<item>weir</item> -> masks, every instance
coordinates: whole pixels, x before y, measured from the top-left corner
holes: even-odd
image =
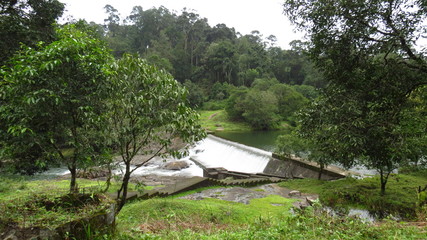
[[[284,177],[289,178],[318,178],[320,169],[316,163],[297,158],[286,158],[270,152],[259,149],[223,139],[209,134],[207,138],[197,143],[190,151],[190,155],[189,159],[193,161],[204,169],[211,168],[224,168],[229,171],[247,173],[258,173]],[[355,174],[333,166],[329,166],[322,171],[321,179],[328,180],[336,179],[344,177],[349,174]]]
[[[208,137],[201,141],[194,147],[190,153],[190,156],[192,160],[197,162],[207,168],[211,168],[222,167],[228,170],[249,173],[262,173],[272,157],[272,153],[259,149],[223,139],[209,134]]]

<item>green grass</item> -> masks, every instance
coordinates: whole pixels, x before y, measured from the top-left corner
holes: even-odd
[[[207,199],[196,201],[177,199],[153,199],[144,201],[134,202],[124,207],[118,218],[118,230],[116,235],[110,239],[240,239],[380,239],[425,239],[425,230],[416,228],[402,223],[388,222],[378,225],[369,225],[352,218],[332,217],[318,208],[310,207],[303,211],[299,211],[294,215],[290,214],[289,210],[293,201],[276,195],[272,195],[265,198],[252,200],[249,205],[214,199]],[[276,206],[272,204],[282,204],[282,206]]]
[[[355,207],[366,209],[378,214],[389,213],[408,219],[412,219],[416,218],[416,206],[417,198],[416,189],[420,186],[425,186],[427,183],[427,174],[414,173],[412,174],[394,174],[390,175],[386,188],[386,194],[383,196],[380,195],[380,182],[378,176],[359,180],[352,178],[347,178],[334,181],[322,181],[311,179],[292,180],[280,183],[280,186],[299,190],[308,193],[317,193],[322,203],[329,206],[342,208]]]
[[[228,116],[225,110],[205,111],[201,110],[203,111],[199,111],[200,116],[200,120],[202,127],[210,131],[251,131],[252,129],[249,124],[243,122],[239,122],[231,121]]]
[[[290,215],[290,209],[295,199],[288,199],[275,195],[271,195],[264,198],[251,200],[248,205],[240,203],[208,198],[199,201],[173,198],[159,199],[152,199],[144,201],[139,201],[131,203],[125,206],[120,213],[117,219],[118,227],[119,232],[132,234],[131,230],[138,232],[149,229],[154,232],[167,230],[173,224],[173,229],[178,230],[182,227],[194,224],[193,229],[198,229],[206,227],[213,227],[220,224],[220,228],[227,228],[227,226],[240,226],[243,224],[251,224],[260,219],[278,218]]]
[[[293,215],[289,212],[295,199],[288,199],[275,195],[271,195],[264,198],[251,200],[248,205],[215,199],[191,200],[180,199],[176,196],[160,199],[134,201],[126,205],[117,217],[117,231],[116,235],[100,236],[94,239],[269,239],[425,239],[427,228],[416,228],[403,223],[390,222],[374,225],[365,224],[356,219],[348,218],[332,217],[316,208],[309,207],[306,211],[298,211]],[[64,211],[48,212],[41,208],[37,209],[34,204],[29,205],[21,200],[23,196],[34,203],[39,200],[52,199],[55,195],[56,189],[60,192],[68,190],[70,180],[42,180],[30,181],[26,178],[8,176],[0,178],[0,209],[3,217],[0,222],[13,218],[15,222],[49,227],[60,225],[62,221],[67,221],[98,210],[90,206],[85,207],[78,213]],[[281,185],[294,189],[299,189],[305,192],[318,193],[326,199],[335,199],[329,196],[338,193],[344,193],[334,200],[338,202],[344,197],[362,189],[366,192],[375,191],[376,179],[368,179],[362,180],[348,179],[329,182],[305,179],[285,182]],[[417,173],[413,175],[402,175],[392,176],[389,186],[390,193],[399,186],[404,189],[413,187],[421,182],[425,183],[426,175]],[[87,187],[104,188],[103,182],[79,179],[78,183],[80,187]],[[183,195],[204,190],[198,189],[181,194]],[[115,183],[110,191],[114,191],[119,183]],[[343,201],[338,204],[351,204],[351,201]],[[408,190],[408,195],[404,194],[407,198],[413,197]],[[35,214],[29,215],[33,210],[37,210]],[[26,211],[23,215],[22,208]]]
[[[53,192],[58,194],[63,193],[67,193],[69,190],[70,179],[60,180],[51,179],[47,180],[31,180],[31,177],[11,175],[0,176],[0,201],[5,200],[10,200],[16,198],[18,195],[21,199],[31,195],[47,192]],[[106,188],[106,181],[98,181],[78,178],[77,182],[79,189],[86,189],[83,191],[100,191]],[[129,183],[129,187],[128,191],[149,190],[156,188],[164,187],[164,185],[152,186],[139,186],[133,183]],[[107,193],[115,193],[121,187],[121,182],[113,180],[111,180],[111,185]]]

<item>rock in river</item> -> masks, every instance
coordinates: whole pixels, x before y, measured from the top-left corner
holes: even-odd
[[[165,164],[163,167],[164,169],[171,170],[181,170],[189,167],[189,164],[185,161],[173,161],[175,162],[170,162]]]

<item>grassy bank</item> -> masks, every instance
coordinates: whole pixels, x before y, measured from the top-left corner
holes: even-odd
[[[390,175],[385,196],[380,196],[379,176],[359,180],[352,178],[347,178],[334,181],[322,181],[311,179],[292,180],[280,183],[281,186],[293,189],[297,189],[303,192],[319,194],[320,200],[325,205],[345,210],[351,207],[366,209],[380,216],[391,214],[406,219],[417,219],[417,213],[416,211],[417,195],[416,189],[420,186],[425,186],[427,183],[427,170],[410,173],[412,174],[394,174]]]
[[[117,230],[115,235],[104,235],[91,238],[92,239],[239,239],[425,239],[427,228],[413,225],[409,223],[386,221],[374,225],[364,223],[355,218],[341,217],[332,217],[321,210],[322,206],[317,204],[304,210],[290,211],[294,199],[288,199],[275,195],[271,195],[264,198],[251,200],[249,204],[245,204],[207,198],[200,200],[191,200],[181,199],[176,196],[166,198],[134,201],[126,205],[117,217]],[[362,180],[346,179],[331,182],[312,180],[296,180],[280,183],[284,186],[310,193],[319,193],[322,201],[328,204],[344,207],[357,206],[377,206],[373,202],[378,191],[376,178]],[[22,220],[29,224],[28,218],[22,219],[19,214],[22,209],[28,209],[28,205],[22,205],[16,204],[18,199],[37,196],[46,197],[46,193],[64,192],[68,190],[69,180],[42,180],[32,181],[28,179],[12,177],[0,177],[0,205],[4,208],[5,204],[15,204],[16,210],[13,217],[17,220]],[[426,183],[426,175],[422,173],[393,175],[388,186],[388,192],[383,203],[391,209],[399,209],[414,202],[414,186],[421,183]],[[70,220],[69,212],[62,215],[53,215],[45,212],[37,212],[44,226],[58,225],[61,218]],[[105,187],[104,182],[79,179],[79,187],[101,188]],[[202,190],[200,189],[180,194],[181,196]],[[116,182],[110,191],[115,191],[118,186]],[[12,216],[3,214],[5,218]]]
[[[239,239],[367,239],[425,239],[425,229],[415,227],[408,224],[389,221],[374,225],[366,224],[354,218],[332,217],[317,207],[310,207],[303,211],[298,211],[293,215],[289,211],[291,201],[278,196],[270,196],[266,198],[252,200],[249,205],[213,199],[207,199],[195,201],[178,199],[157,199],[135,202],[126,206],[118,217],[118,233],[110,239]]]
[[[248,123],[241,121],[234,121],[229,118],[225,110],[214,110],[210,111],[204,110],[197,111],[200,115],[200,120],[202,127],[208,130],[213,132],[220,131],[230,132],[234,132],[255,131]],[[277,124],[276,128],[270,130],[288,130],[292,128],[288,122],[283,121]]]
[[[249,124],[243,122],[239,122],[231,121],[228,116],[225,110],[221,110],[207,111],[203,110],[199,111],[200,116],[200,120],[202,127],[210,131],[251,131],[252,129]]]

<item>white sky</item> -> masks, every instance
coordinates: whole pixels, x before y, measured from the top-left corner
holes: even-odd
[[[277,45],[284,49],[289,49],[289,42],[293,40],[302,39],[303,33],[294,33],[294,28],[283,13],[282,0],[203,0],[104,0],[59,0],[66,4],[66,11],[64,16],[71,16],[76,19],[85,19],[90,22],[102,23],[107,16],[104,9],[105,4],[109,4],[118,10],[122,19],[129,15],[134,6],[141,6],[145,10],[155,7],[163,6],[171,11],[175,11],[179,14],[183,8],[192,9],[202,17],[207,18],[209,23],[212,27],[220,23],[225,23],[229,28],[234,27],[236,31],[243,35],[248,34],[253,30],[258,30],[265,38],[272,34],[277,37]]]

